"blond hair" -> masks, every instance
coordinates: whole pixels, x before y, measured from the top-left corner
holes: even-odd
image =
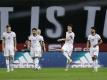
[[[39,29],[37,29],[37,34],[40,35],[41,35],[41,30]]]

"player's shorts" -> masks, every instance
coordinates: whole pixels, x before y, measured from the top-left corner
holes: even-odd
[[[96,48],[91,47],[90,49],[90,53],[91,57],[95,56],[95,54],[98,58],[99,48],[100,47],[94,47]]]
[[[64,44],[62,48],[62,49],[64,52],[65,54],[65,52],[70,56],[71,56],[73,49],[73,45],[72,44],[68,45],[69,44]]]
[[[42,52],[40,48],[36,49],[38,48],[32,48],[30,52],[31,57],[41,57],[42,56]]]
[[[13,47],[6,47],[4,50],[4,56],[8,56],[6,57],[10,56],[14,56],[15,52]]]

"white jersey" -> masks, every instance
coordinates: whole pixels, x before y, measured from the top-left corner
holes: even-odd
[[[15,32],[14,32],[10,31],[12,32],[7,33],[9,32],[4,32],[3,34],[3,38],[5,43],[5,47],[14,47],[14,38],[16,38],[16,36]]]
[[[98,44],[98,41],[102,38],[97,34],[94,35],[89,35],[88,38],[89,42],[90,40],[90,44],[91,46],[90,47],[96,46],[94,45]],[[98,47],[97,45],[96,47]]]
[[[72,44],[73,46],[74,40],[75,35],[74,32],[66,32],[66,37],[67,41],[66,39],[65,44]]]
[[[31,42],[31,48],[36,48],[41,47],[40,41],[43,41],[43,39],[40,35],[36,35],[36,36],[31,35],[29,38],[29,39]]]
[[[44,39],[42,35],[36,35],[41,39],[39,40],[44,41]]]

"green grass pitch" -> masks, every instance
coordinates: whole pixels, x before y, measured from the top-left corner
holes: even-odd
[[[68,71],[64,71],[64,68],[42,68],[44,69],[37,71],[32,70],[34,69],[15,69],[15,71],[11,72],[6,72],[6,69],[2,69],[1,67],[0,72],[0,80],[107,80],[107,68],[99,68],[99,71],[97,72],[92,72],[92,69],[90,68],[83,68],[85,69],[81,68],[72,68]]]

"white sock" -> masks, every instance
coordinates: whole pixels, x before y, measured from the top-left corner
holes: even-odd
[[[98,69],[98,62],[99,61],[95,60],[94,59],[93,64],[94,71],[97,71]]]
[[[38,68],[39,63],[39,59],[37,58],[35,58],[34,61],[35,66],[33,67]]]
[[[93,62],[93,68],[95,68],[95,59]]]
[[[7,70],[10,70],[9,61],[9,59],[6,59],[6,62]]]
[[[97,72],[98,66],[98,60],[95,60],[95,69]]]
[[[70,65],[69,60],[67,60],[66,69],[70,68]]]
[[[10,66],[11,70],[13,70],[13,66],[14,58],[12,56],[10,59]]]

